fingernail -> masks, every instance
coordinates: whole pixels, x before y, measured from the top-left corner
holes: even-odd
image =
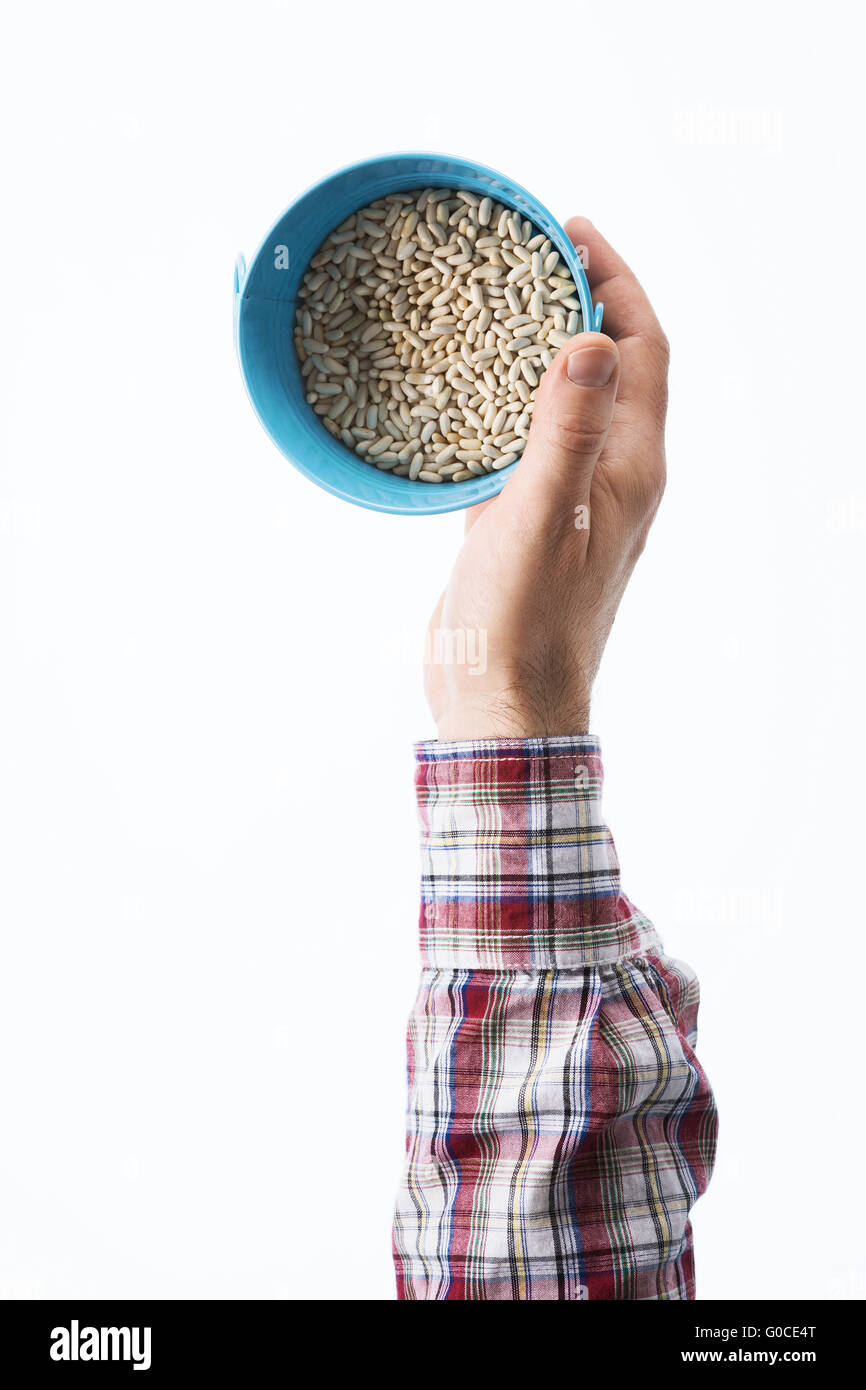
[[[589,347],[572,352],[568,357],[566,366],[568,378],[576,384],[586,387],[602,388],[608,384],[614,372],[617,359],[614,353],[604,348]]]

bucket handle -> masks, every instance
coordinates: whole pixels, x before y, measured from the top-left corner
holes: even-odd
[[[233,329],[235,346],[237,350],[238,334],[238,326],[240,299],[247,272],[246,262],[243,254],[239,252],[236,256],[233,280]],[[593,320],[593,331],[600,332],[602,326],[604,303],[600,301],[594,305]]]
[[[237,253],[235,263],[233,281],[233,332],[235,348],[237,351],[238,343],[238,330],[240,299],[247,272],[246,262],[242,253]]]

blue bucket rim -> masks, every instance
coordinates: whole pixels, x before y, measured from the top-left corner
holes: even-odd
[[[390,501],[375,502],[358,496],[287,452],[259,411],[250,391],[241,350],[239,328],[240,307],[246,296],[246,289],[259,258],[272,243],[274,233],[297,205],[332,182],[371,166],[394,160],[429,160],[459,163],[468,166],[476,177],[504,184],[510,194],[519,196],[545,216],[563,240],[559,249],[574,276],[582,311],[582,319],[588,331],[601,331],[603,303],[594,304],[585,270],[563,226],[543,202],[521,184],[499,170],[461,155],[438,152],[410,150],[380,153],[339,167],[310,184],[287,205],[260,240],[248,264],[240,253],[236,258],[233,281],[234,293],[234,342],[245,390],[257,419],[275,446],[297,471],[324,490],[365,509],[397,515],[437,515],[466,509],[498,496],[518,463],[477,480],[477,484],[467,482],[459,485],[411,484],[414,489],[430,490],[423,506],[406,506]],[[497,196],[499,201],[508,202],[510,198]]]

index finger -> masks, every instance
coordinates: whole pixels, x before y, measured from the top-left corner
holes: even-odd
[[[644,400],[664,409],[664,392],[669,356],[668,342],[648,297],[631,269],[588,219],[574,216],[564,226],[573,245],[586,250],[581,258],[594,299],[604,303],[603,330],[617,342],[622,355],[623,367],[619,398],[624,401]]]
[[[587,218],[573,217],[565,225],[565,230],[574,245],[585,249],[586,255],[581,258],[594,299],[601,299],[604,304],[604,330],[616,340],[636,336],[663,341],[664,335],[661,326],[645,292],[630,267]]]

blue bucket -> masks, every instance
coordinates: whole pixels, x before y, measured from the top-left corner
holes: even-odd
[[[426,186],[447,187],[488,195],[527,217],[557,248],[575,280],[582,308],[582,324],[601,329],[602,304],[593,307],[588,283],[577,254],[563,229],[542,204],[520,186],[494,170],[461,158],[432,154],[397,154],[377,157],[342,169],[313,186],[288,208],[262,242],[247,270],[242,256],[238,256],[234,281],[234,324],[235,344],[246,389],[259,419],[275,444],[296,468],[322,488],[357,505],[384,512],[409,515],[442,513],[468,507],[498,494],[516,465],[461,484],[428,484],[376,470],[329,434],[305,399],[304,386],[292,340],[298,288],[308,263],[328,234],[352,212],[387,194]]]

